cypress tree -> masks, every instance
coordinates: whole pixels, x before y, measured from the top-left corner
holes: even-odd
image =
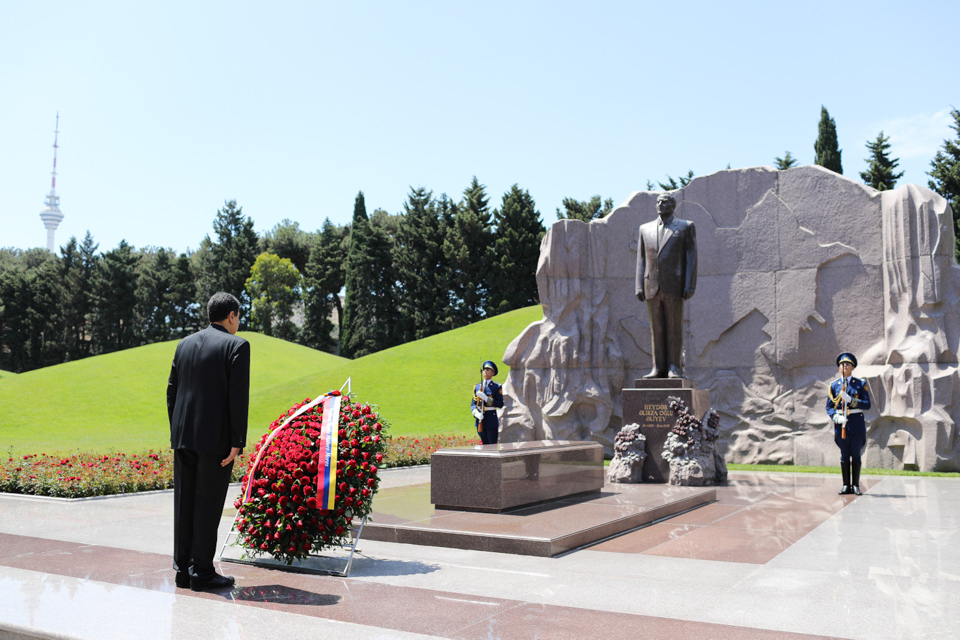
[[[96,253],[98,246],[93,240],[92,236],[88,230],[82,244],[78,244],[75,237],[71,237],[67,245],[61,248],[61,258],[59,272],[59,280],[62,284],[61,305],[61,315],[63,322],[63,335],[64,361],[78,360],[90,355],[89,323],[91,314],[92,282],[98,259]]]
[[[888,137],[881,131],[875,141],[865,143],[870,154],[866,160],[868,167],[867,171],[860,172],[861,179],[867,184],[880,191],[893,189],[897,181],[903,176],[903,172],[894,173],[894,169],[898,166],[899,160],[890,158],[888,153],[890,146]]]
[[[821,106],[821,118],[818,127],[818,137],[815,143],[815,164],[826,168],[841,174],[843,173],[841,162],[841,151],[838,147],[837,135],[835,121],[830,117],[826,108]]]
[[[363,194],[361,191],[356,198],[353,220],[351,227],[345,279],[346,295],[341,343],[341,354],[347,357],[356,358],[399,344],[399,329],[398,306],[396,302],[396,275],[393,267],[391,250],[393,242],[387,230],[371,221],[367,216]]]
[[[960,262],[960,110],[955,108],[951,110],[951,115],[954,121],[951,127],[958,136],[953,140],[945,140],[941,148],[931,162],[931,169],[927,174],[932,178],[928,182],[929,188],[935,191],[948,200],[953,212],[955,243],[955,255]]]
[[[538,303],[536,274],[541,242],[545,231],[534,201],[528,192],[515,184],[503,196],[501,208],[493,212],[496,229],[489,301],[489,315],[495,315]]]
[[[474,176],[469,186],[465,189],[461,203],[456,207],[452,222],[444,239],[444,254],[450,268],[450,300],[449,327],[454,328],[467,325],[485,318],[489,283],[491,279],[490,270],[492,264],[494,235],[492,229],[488,198],[484,188]]]

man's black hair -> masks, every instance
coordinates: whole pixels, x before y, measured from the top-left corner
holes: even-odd
[[[209,322],[214,323],[226,320],[231,311],[236,312],[239,317],[240,308],[240,304],[237,298],[228,293],[222,292],[217,292],[209,300],[207,306]]]

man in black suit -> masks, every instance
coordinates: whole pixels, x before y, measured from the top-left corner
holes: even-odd
[[[207,307],[210,326],[181,340],[176,349],[167,387],[167,405],[171,431],[171,446],[174,450],[174,566],[177,586],[199,591],[233,586],[234,578],[217,574],[212,563],[216,552],[217,531],[235,458],[245,446],[249,398],[250,347],[247,341],[235,335],[239,327],[239,301],[232,295],[221,292],[211,296]]]
[[[676,218],[674,214],[677,204],[675,199],[666,193],[657,198],[658,219],[639,226],[638,252],[635,287],[638,300],[646,301],[652,334],[653,370],[644,378],[681,378],[683,302],[693,296],[696,286],[697,266],[696,234],[693,222]]]

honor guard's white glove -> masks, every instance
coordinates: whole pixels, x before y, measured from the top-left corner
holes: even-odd
[[[849,394],[842,390],[841,389],[840,395],[841,399],[845,402],[847,403],[851,402],[852,398]]]
[[[841,425],[847,423],[847,417],[842,414],[838,412],[834,414],[833,419],[836,424]]]
[[[482,400],[485,404],[487,402],[488,398],[487,394],[481,391],[476,392],[476,396]]]
[[[474,408],[471,413],[478,420],[482,420],[483,418],[483,413],[480,409],[476,408]]]

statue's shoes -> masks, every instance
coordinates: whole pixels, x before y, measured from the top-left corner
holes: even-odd
[[[651,379],[662,378],[664,377],[658,369],[654,368],[647,375],[643,376],[643,379]]]
[[[667,376],[669,378],[680,378],[682,377],[679,371],[676,367],[671,366],[669,369]]]

